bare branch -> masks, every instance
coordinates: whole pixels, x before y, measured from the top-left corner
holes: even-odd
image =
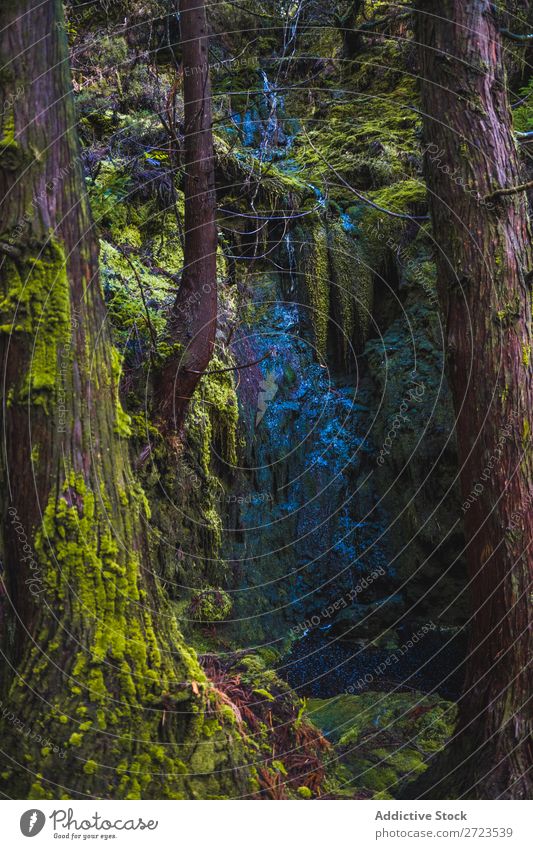
[[[516,42],[522,43],[527,42],[533,40],[533,33],[523,34],[514,33],[508,29],[504,28],[499,30],[500,34],[505,37]]]
[[[199,371],[185,368],[184,370],[191,374],[204,375],[210,375],[249,368],[262,362],[272,356],[274,352],[271,350],[261,358],[245,364],[237,365],[204,371]]]
[[[155,352],[157,349],[157,336],[151,320],[142,282],[139,274],[133,263],[127,254],[119,244],[117,248],[132,270],[139,288],[146,316],[146,320],[152,343],[153,349]]]
[[[506,196],[525,191],[533,187],[533,179],[523,184],[507,188],[500,188],[489,194],[485,196],[484,200],[491,200],[501,196]]]

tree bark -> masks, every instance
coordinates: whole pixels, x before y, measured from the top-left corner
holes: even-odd
[[[185,192],[184,226],[185,230],[184,268],[180,287],[174,304],[171,322],[172,342],[177,343],[177,350],[167,361],[162,371],[157,391],[159,416],[165,424],[178,431],[183,423],[189,401],[213,354],[217,320],[217,287],[216,270],[217,250],[216,205],[210,74],[208,60],[208,35],[205,3],[194,0],[180,0],[180,23],[182,47],[185,138],[184,142]]]
[[[357,26],[359,17],[364,10],[364,4],[363,0],[354,0],[350,5],[344,15],[338,15],[337,20],[343,41],[343,57],[347,59],[352,59],[360,52],[363,45],[363,39],[361,31]]]
[[[455,408],[472,612],[466,678],[456,734],[441,764],[432,786],[424,793],[431,798],[465,796],[485,798],[525,798],[531,796],[531,671],[532,643],[530,593],[533,562],[533,538],[531,420],[533,397],[531,358],[531,311],[532,257],[527,197],[524,192],[496,198],[489,204],[484,198],[498,190],[523,183],[508,102],[501,44],[492,4],[486,0],[421,0],[417,10],[417,40],[420,45],[422,107],[426,145],[425,168],[436,245],[440,301],[446,321],[448,367]]]
[[[1,640],[4,668],[12,671],[2,680],[2,793],[14,798],[183,798],[238,793],[242,783],[231,768],[242,750],[232,731],[207,718],[210,690],[193,652],[185,647],[152,569],[148,504],[129,466],[128,419],[118,400],[119,356],[111,344],[98,276],[98,252],[83,183],[61,0],[9,0],[0,11],[1,100],[0,131],[0,351],[2,386],[2,549],[11,620]]]

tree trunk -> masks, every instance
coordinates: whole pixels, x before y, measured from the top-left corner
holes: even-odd
[[[180,13],[184,91],[185,238],[184,267],[181,284],[173,308],[172,325],[172,341],[177,344],[177,350],[164,365],[158,388],[158,413],[165,424],[179,430],[183,422],[189,401],[212,356],[217,322],[217,289],[216,270],[217,250],[216,205],[210,81],[208,58],[208,35],[205,3],[194,0],[181,0]]]
[[[120,360],[110,341],[98,274],[98,252],[83,184],[61,0],[12,0],[0,10],[1,101],[0,164],[0,353],[2,368],[2,459],[5,483],[2,490],[2,545],[11,624],[1,643],[5,666],[13,671],[2,690],[2,791],[10,797],[68,797],[149,798],[202,797],[238,793],[228,743],[239,757],[240,743],[228,740],[231,733],[207,720],[208,686],[194,655],[185,647],[150,565],[149,509],[141,488],[132,476],[128,455],[128,419],[118,400]]]
[[[337,18],[343,41],[343,57],[347,59],[352,59],[361,51],[363,44],[363,39],[361,30],[357,28],[358,20],[361,14],[364,10],[364,4],[363,0],[353,0],[345,14]]]
[[[531,676],[528,667],[532,657],[530,592],[533,552],[531,417],[533,402],[531,359],[531,302],[532,262],[527,198],[524,192],[483,200],[494,191],[523,183],[508,104],[500,39],[490,0],[422,0],[417,11],[417,40],[421,46],[421,85],[426,147],[425,166],[436,245],[440,301],[446,321],[448,366],[455,408],[472,611],[465,688],[460,703],[458,729],[439,771],[439,782],[425,792],[429,797],[452,796],[520,798],[531,797]]]

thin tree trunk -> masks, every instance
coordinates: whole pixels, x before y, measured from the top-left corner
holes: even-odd
[[[440,782],[426,791],[428,795],[521,798],[531,796],[531,671],[532,645],[530,593],[533,561],[533,512],[531,498],[533,476],[532,431],[533,389],[531,359],[531,307],[532,261],[527,197],[524,192],[496,198],[490,206],[484,198],[500,188],[508,188],[523,183],[509,110],[501,44],[491,3],[486,0],[422,0],[417,9],[417,40],[420,44],[422,105],[426,143],[425,166],[437,253],[440,303],[446,320],[448,366],[455,407],[472,612],[466,682],[460,703],[458,731],[439,769]]]
[[[207,683],[194,655],[183,644],[151,568],[147,499],[132,475],[128,457],[128,421],[118,399],[119,362],[110,341],[98,274],[98,252],[83,184],[61,0],[12,0],[0,10],[1,102],[10,105],[0,115],[0,355],[2,383],[2,552],[15,639],[4,632],[1,643],[5,668],[13,671],[2,683],[2,792],[11,797],[56,797],[165,798],[236,794],[239,784],[231,769],[229,730],[203,732],[208,700]]]
[[[343,56],[348,59],[353,59],[360,51],[363,44],[363,40],[361,32],[357,27],[358,19],[363,11],[364,4],[363,0],[353,0],[345,14],[337,16],[337,24],[340,30],[343,41]]]
[[[165,364],[158,387],[158,410],[160,417],[165,424],[179,430],[183,422],[188,403],[212,356],[217,322],[217,291],[216,268],[217,250],[216,205],[210,76],[208,61],[208,35],[205,3],[194,0],[180,0],[180,21],[184,86],[184,101],[185,233],[184,268],[180,288],[175,301],[171,323],[173,343],[178,343],[177,351]]]

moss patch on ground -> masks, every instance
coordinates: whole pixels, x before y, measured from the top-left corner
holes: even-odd
[[[455,705],[436,697],[414,692],[406,693],[367,692],[357,696],[345,694],[328,700],[314,699],[308,701],[306,715],[334,745],[336,768],[336,778],[343,793],[350,795],[361,793],[371,798],[391,799],[397,796],[402,787],[427,769],[429,759],[443,748],[453,732],[456,715]]]

